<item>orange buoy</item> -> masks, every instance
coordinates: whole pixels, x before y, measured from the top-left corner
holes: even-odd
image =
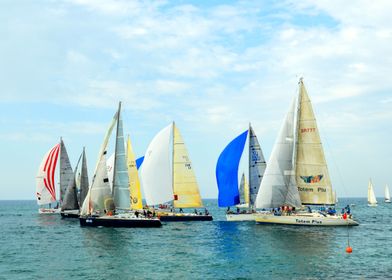
[[[346,253],[351,254],[352,252],[352,247],[348,246],[347,248],[346,246]]]

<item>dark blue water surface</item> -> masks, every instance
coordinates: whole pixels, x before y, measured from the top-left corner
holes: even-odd
[[[381,202],[377,208],[368,207],[365,199],[341,199],[340,205],[355,203],[352,210],[356,219],[360,222],[360,226],[351,228],[349,232],[353,254],[344,253],[347,245],[347,228],[300,227],[294,226],[260,225],[250,222],[225,222],[225,209],[218,209],[216,200],[204,200],[205,204],[214,217],[214,222],[187,222],[167,223],[157,229],[81,228],[77,219],[63,219],[59,216],[38,215],[35,201],[0,201],[0,279],[381,279],[392,278],[392,205]]]

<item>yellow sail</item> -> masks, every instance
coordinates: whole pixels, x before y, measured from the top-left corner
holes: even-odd
[[[138,210],[143,208],[142,202],[142,198],[141,194],[139,177],[138,176],[138,172],[136,164],[135,156],[132,148],[129,136],[128,135],[127,144],[127,164],[128,168],[129,186],[130,192],[131,208],[135,210]]]
[[[250,199],[249,190],[249,186],[248,182],[244,176],[244,190],[245,204],[249,205]]]
[[[296,168],[296,180],[302,204],[335,204],[333,196],[332,188],[328,170],[318,129],[311,102],[308,95],[302,80],[302,78],[299,83],[299,105],[298,118],[297,141]]]
[[[194,208],[203,206],[200,195],[198,185],[196,179],[188,153],[184,142],[179,131],[173,122],[173,191],[174,195],[173,206],[176,208]]]

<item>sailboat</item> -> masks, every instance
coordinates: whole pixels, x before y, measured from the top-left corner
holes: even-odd
[[[299,91],[292,101],[273,148],[256,200],[256,208],[275,210],[255,214],[255,222],[262,224],[275,224],[321,226],[336,226],[359,225],[348,214],[338,215],[321,211],[313,212],[309,205],[322,207],[329,206],[334,206],[335,202],[325,157],[311,103],[301,77],[299,81]],[[308,211],[304,211],[306,206]]]
[[[99,226],[112,227],[161,227],[161,222],[157,217],[143,216],[136,211],[130,211],[130,201],[129,182],[123,132],[123,124],[121,116],[121,103],[120,101],[118,110],[114,117],[104,138],[103,144],[100,149],[92,183],[88,193],[83,203],[79,219],[81,226],[91,226],[95,227]],[[115,155],[113,169],[113,190],[110,189],[108,174],[106,163],[106,157],[108,142],[113,129],[116,124]]]
[[[375,196],[373,185],[371,179],[369,179],[368,188],[368,206],[373,207],[377,206],[377,200]]]
[[[85,198],[87,194],[89,185],[88,181],[87,164],[85,150],[83,147],[83,151],[79,159],[75,168],[75,172],[73,178],[67,188],[65,193],[64,200],[61,206],[61,216],[65,218],[79,218],[79,211]],[[79,196],[78,193],[76,181],[76,176],[78,175],[79,179]],[[81,159],[82,163],[81,169],[79,175],[77,173],[78,167]]]
[[[197,212],[197,208],[203,207],[199,189],[190,159],[183,139],[178,128],[173,121],[173,123],[162,129],[152,140],[147,149],[141,169],[141,179],[146,201],[149,206],[159,205],[159,209],[158,213],[161,221],[211,221],[212,217],[205,208],[204,213]],[[183,212],[183,208],[195,208],[196,213],[187,213]],[[172,205],[166,205],[169,201]],[[170,149],[172,153],[170,157]],[[173,140],[171,144],[171,137]]]
[[[248,203],[247,211],[240,211],[238,207],[238,213],[234,213],[228,209],[226,217],[227,221],[254,221],[254,213],[256,209],[255,204],[256,198],[266,167],[266,163],[259,143],[255,133],[251,125],[249,125],[249,129],[239,135],[228,144],[219,156],[216,168],[216,178],[219,191],[218,200],[218,205],[221,207],[229,207],[237,205],[237,207],[241,203]],[[244,195],[244,200],[241,202],[241,190],[238,189],[238,166],[248,137],[249,135],[248,148],[249,149],[248,168],[249,174],[248,195]],[[245,186],[245,175],[241,181],[244,180],[244,188]]]
[[[73,173],[72,169],[66,149],[63,140],[60,138],[60,142],[50,149],[44,157],[39,167],[36,177],[36,194],[37,204],[40,206],[39,211],[40,214],[57,214],[61,212],[59,206],[63,202],[66,189],[72,179]],[[56,197],[55,176],[57,164],[60,155],[59,179],[60,181],[60,188],[59,192],[60,196],[60,200],[57,202]],[[56,203],[54,208],[51,207],[52,203]],[[46,205],[49,207],[44,207]]]
[[[385,199],[385,203],[391,203],[390,194],[388,185],[385,185],[385,193],[384,191]]]

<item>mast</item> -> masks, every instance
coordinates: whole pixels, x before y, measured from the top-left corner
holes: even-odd
[[[298,86],[298,91],[296,108],[294,118],[295,122],[293,135],[294,137],[293,157],[292,160],[292,169],[293,173],[292,173],[290,178],[288,184],[294,184],[296,189],[298,185],[296,179],[297,174],[296,173],[297,161],[296,163],[297,157],[299,137],[298,135],[299,127],[301,104],[301,87],[303,82],[303,78],[301,77],[298,83],[299,87]],[[288,194],[287,192],[286,197]]]
[[[175,133],[174,131],[175,127],[175,123],[173,120],[172,125],[172,136],[173,134],[172,143],[172,153],[171,160],[172,158],[171,169],[171,179],[173,194],[172,207],[174,207],[174,199],[175,201],[177,197],[176,196],[174,193],[174,158],[175,150],[174,152],[175,144]]]
[[[252,163],[251,156],[252,156],[251,149],[251,140],[250,142],[251,136],[251,124],[249,121],[248,134],[248,140],[249,138],[248,145],[248,169],[249,187],[250,189],[253,185],[252,183],[251,168]],[[251,210],[253,207],[252,203],[249,201],[248,209]],[[250,192],[248,192],[249,197],[250,196]],[[245,189],[245,185],[244,183],[244,187]]]

